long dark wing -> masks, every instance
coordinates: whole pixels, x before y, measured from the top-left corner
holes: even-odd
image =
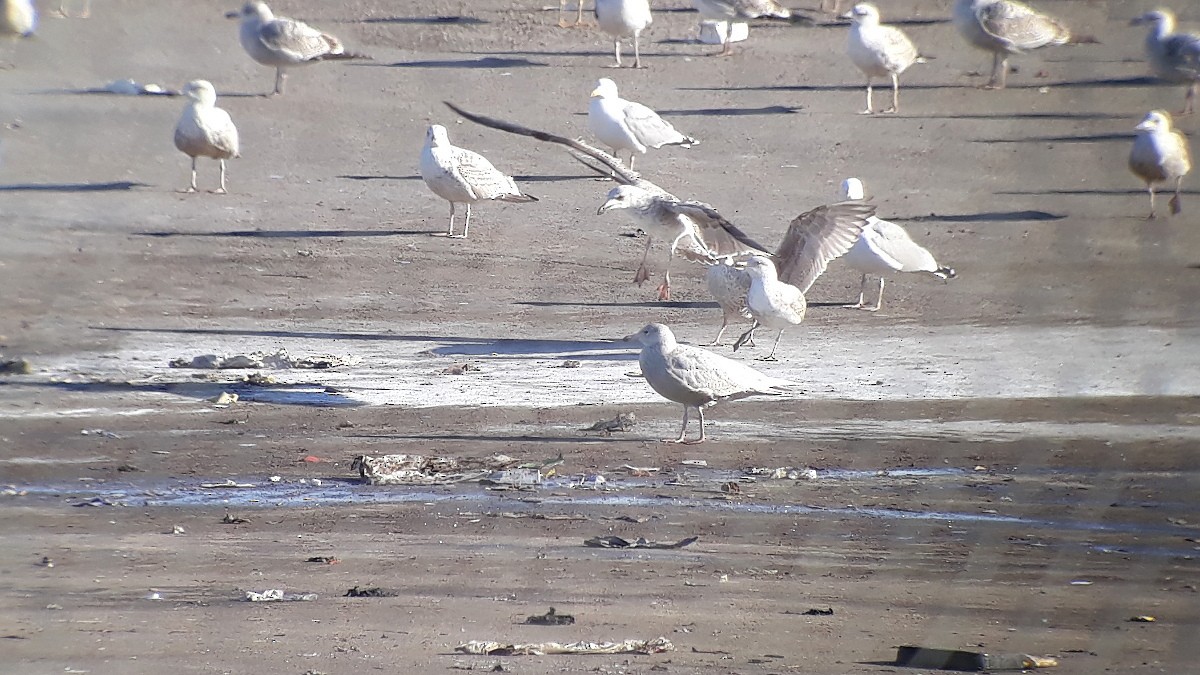
[[[715,257],[724,257],[742,254],[756,254],[769,255],[769,249],[754,240],[725,218],[710,205],[696,201],[663,203],[666,208],[676,214],[686,216],[696,224],[699,235],[706,246]]]
[[[637,186],[663,194],[668,194],[656,185],[642,178],[623,164],[619,159],[582,141],[522,126],[511,122],[469,112],[448,101],[443,102],[458,115],[478,124],[506,132],[529,137],[546,142],[555,143],[597,160],[607,168],[619,182]]]
[[[852,247],[866,225],[869,217],[875,213],[875,207],[860,201],[846,201],[818,207],[795,218],[789,226],[783,241],[775,255],[780,279],[798,288],[805,293],[825,270],[830,262],[844,254]]]

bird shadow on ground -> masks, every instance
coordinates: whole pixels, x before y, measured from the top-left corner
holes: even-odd
[[[1132,77],[1130,78],[1109,78],[1056,82],[1039,82],[1012,84],[1008,85],[1008,89],[1039,89],[1043,87],[1057,88],[1118,87],[1138,87],[1155,86],[1161,83],[1151,77]],[[810,85],[791,85],[704,87],[681,87],[680,91],[768,91],[791,92],[815,92],[858,91],[864,89],[864,84]],[[956,82],[950,83],[925,83],[901,84],[901,90],[974,89],[972,85]],[[972,117],[971,115],[945,115],[949,118]],[[1128,118],[1122,115],[1111,115],[1106,118]],[[1011,117],[1015,115],[994,115],[998,117]],[[1074,114],[1063,114],[1074,119]]]
[[[274,238],[335,238],[374,237],[435,234],[443,230],[234,230],[232,231],[200,232],[172,231],[136,231],[132,235],[163,238],[172,237],[219,237]]]
[[[991,120],[1058,120],[1081,121],[1124,120],[1130,119],[1128,115],[1082,112],[1077,113],[1065,112],[1050,112],[1022,113],[1014,112],[1012,113],[981,113],[931,114],[921,115],[901,114],[878,116],[887,119],[968,119]]]
[[[125,181],[102,183],[57,183],[35,184],[16,184],[0,185],[0,192],[87,192],[126,191],[141,187],[151,187],[149,184]]]
[[[459,16],[432,16],[430,17],[379,17],[356,20],[345,20],[337,23],[391,24],[432,25],[479,26],[491,23],[475,17]]]
[[[1114,189],[1110,190],[1096,189],[1059,189],[1016,191],[998,191],[993,194],[1002,195],[1043,196],[1066,195],[1146,195],[1146,188],[1137,188],[1135,189]],[[1195,195],[1200,194],[1200,190],[1181,190],[1180,195]],[[1173,189],[1161,188],[1156,192],[1163,195],[1175,193]]]
[[[572,436],[543,436],[521,435],[504,436],[496,435],[447,434],[443,435],[427,434],[396,434],[361,436],[349,436],[349,438],[361,438],[403,440],[438,441],[503,442],[560,442],[569,443],[606,442],[643,443],[647,440],[642,437],[620,437],[598,433],[593,436],[576,435]]]
[[[211,400],[225,392],[236,393],[240,400],[291,405],[303,405],[319,407],[359,407],[367,404],[325,391],[325,385],[321,383],[299,383],[259,386],[233,382],[214,382],[140,383],[119,381],[67,382],[21,382],[9,381],[5,386],[21,386],[33,388],[49,388],[61,391],[87,394],[118,393],[162,393],[200,400]],[[180,369],[180,377],[188,377],[192,371]],[[231,376],[243,371],[223,371]]]
[[[185,335],[243,337],[287,339],[342,340],[401,342],[455,343],[472,346],[455,352],[445,351],[447,347],[438,347],[428,351],[432,354],[466,354],[483,355],[498,354],[531,355],[619,349],[630,346],[620,342],[567,340],[512,339],[502,338],[355,332],[233,329],[235,328],[174,328],[90,326],[95,330],[119,333],[159,333]]]
[[[1035,210],[1025,210],[1023,211],[999,212],[988,212],[973,214],[929,214],[895,219],[910,222],[936,222],[959,223],[994,222],[1045,221],[1065,220],[1066,215],[1056,214]]]
[[[803,108],[797,107],[775,105],[756,108],[716,108],[669,110],[659,110],[659,115],[672,116],[740,116],[786,114],[792,114],[800,112]]]
[[[991,144],[996,143],[1088,143],[1111,142],[1131,142],[1135,136],[1127,133],[1111,133],[1107,134],[1100,134],[1073,136],[1035,136],[1015,138],[972,139],[971,142]]]
[[[401,68],[428,68],[501,69],[527,67],[549,67],[548,63],[540,62],[522,58],[483,57],[476,59],[411,61],[388,63],[359,63],[353,64],[360,67],[375,67],[379,66]]]
[[[421,176],[417,174],[402,176],[378,175],[341,175],[335,176],[338,178],[363,181],[376,180],[394,180],[398,181],[407,180],[422,180]]]
[[[648,308],[671,309],[707,309],[720,307],[714,302],[660,301],[632,302],[576,302],[554,301],[522,301],[513,304],[536,307],[570,307],[621,308]]]

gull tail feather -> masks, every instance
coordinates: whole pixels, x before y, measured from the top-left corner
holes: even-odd
[[[497,198],[498,201],[513,203],[521,203],[538,202],[539,198],[523,193],[522,194],[512,195],[505,195]]]

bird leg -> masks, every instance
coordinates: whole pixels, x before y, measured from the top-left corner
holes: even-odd
[[[466,214],[464,222],[464,229],[461,238],[467,238],[468,234],[472,210],[470,203],[466,203]]]
[[[843,305],[843,308],[862,309],[865,305],[865,289],[867,281],[867,274],[862,274],[860,282],[860,293],[858,301],[852,304]]]
[[[212,192],[218,194],[226,194],[226,164],[224,159],[219,159],[220,171],[220,187]]]
[[[455,217],[455,209],[454,202],[450,201],[450,214],[449,225],[446,237],[454,237],[453,230],[454,221]]]
[[[663,439],[662,442],[667,443],[672,443],[683,444],[685,436],[687,424],[690,412],[690,406],[685,405],[685,410],[683,418],[683,421],[680,433],[678,437],[674,439]]]
[[[639,69],[643,68],[643,67],[640,61],[640,54],[639,37],[635,34],[633,42],[634,51],[635,57],[634,68]]]
[[[652,241],[651,237],[647,237],[643,258],[635,274],[634,283],[639,285],[650,278],[650,273],[647,265],[647,261]]]
[[[781,329],[778,333],[770,353],[765,357],[760,357],[756,360],[767,361],[776,361],[775,352],[782,335],[783,330]]]
[[[268,94],[268,97],[280,95],[284,94],[284,88],[286,76],[285,70],[281,67],[277,67],[274,91],[270,94]]]
[[[898,81],[898,74],[892,72],[891,76],[892,82],[892,106],[889,108],[883,111],[885,114],[898,112],[898,90],[899,86]]]
[[[873,90],[872,87],[872,78],[868,75],[866,90],[866,108],[858,114],[869,115],[873,114],[872,95]]]
[[[753,332],[760,325],[756,320],[752,325],[750,329],[745,332],[736,340],[732,346],[733,351],[737,351],[742,346],[746,344],[752,344]]]
[[[1185,116],[1193,114],[1194,110],[1194,101],[1196,97],[1198,88],[1200,88],[1200,81],[1193,81],[1189,86],[1185,95],[1185,107],[1176,115]]]
[[[1147,187],[1150,199],[1150,212],[1146,219],[1153,220],[1156,218],[1155,203],[1155,192],[1153,184],[1148,184]]]
[[[1007,56],[1002,57],[999,52],[993,52],[993,67],[991,77],[989,81],[984,87],[986,89],[1002,89],[1006,87],[1007,64]]]
[[[700,435],[698,438],[691,441],[684,441],[684,444],[697,444],[702,443],[706,440],[705,429],[705,421],[702,407],[697,406],[696,410],[698,414],[700,426]]]
[[[878,290],[877,301],[874,307],[863,307],[868,311],[874,312],[880,310],[882,303],[882,296],[885,284],[885,278],[880,275]]]
[[[620,40],[618,37],[614,42],[615,65],[610,65],[606,67],[613,68],[619,68],[622,66],[621,57],[621,49]]]
[[[728,323],[728,317],[723,314],[723,318],[722,325],[717,334],[715,338],[711,342],[706,344],[705,346],[720,346],[721,344],[720,340],[727,327]]]
[[[1175,193],[1169,202],[1170,211],[1172,215],[1177,215],[1181,213],[1182,209],[1180,198],[1180,195],[1182,176],[1177,179]]]
[[[669,267],[664,273],[663,281],[658,288],[658,299],[661,301],[668,301],[671,299],[670,288]]]
[[[184,192],[192,193],[197,191],[197,158],[192,156],[191,177],[190,187]]]
[[[728,40],[728,35],[727,33],[722,41],[723,48],[721,52],[719,52],[714,56],[727,57],[733,55],[732,47],[732,43]]]

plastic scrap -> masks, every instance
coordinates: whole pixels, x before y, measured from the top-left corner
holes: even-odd
[[[683,548],[697,541],[699,537],[690,537],[671,543],[652,542],[640,537],[633,542],[614,535],[609,536],[600,536],[585,540],[584,545],[589,547],[608,548],[619,548],[632,549],[636,548],[649,549],[676,549]]]
[[[636,423],[636,416],[632,413],[619,412],[614,418],[595,422],[591,426],[581,429],[583,431],[596,431],[608,434],[615,432],[627,432],[632,430]]]
[[[245,600],[251,602],[278,602],[301,601],[312,601],[317,599],[317,594],[313,593],[305,593],[301,594],[293,593],[286,593],[281,589],[269,589],[261,592],[251,591],[245,591]]]
[[[998,654],[929,648],[914,646],[900,646],[897,652],[895,665],[919,668],[930,668],[965,672],[1025,670],[1058,666],[1057,660],[1049,657],[1038,657],[1025,654]]]
[[[374,485],[442,485],[483,479],[494,472],[517,464],[517,459],[504,455],[496,455],[483,459],[460,459],[410,454],[395,454],[375,457],[363,455],[354,459],[350,467],[352,471],[357,470],[363,482]]]
[[[551,625],[555,626],[560,625],[571,625],[575,623],[575,618],[571,615],[557,613],[554,607],[550,607],[545,615],[531,615],[526,618],[525,623],[533,625]]]
[[[536,655],[559,654],[620,654],[624,653],[647,654],[656,654],[674,650],[674,645],[663,636],[650,640],[640,640],[634,639],[617,642],[591,642],[583,641],[570,643],[548,642],[522,644],[502,643],[494,641],[470,641],[455,647],[456,651],[469,654],[492,655]]]
[[[180,92],[165,89],[159,85],[151,83],[143,84],[137,82],[131,79],[122,79],[110,82],[102,88],[103,92],[124,95],[149,95],[178,96]]]

